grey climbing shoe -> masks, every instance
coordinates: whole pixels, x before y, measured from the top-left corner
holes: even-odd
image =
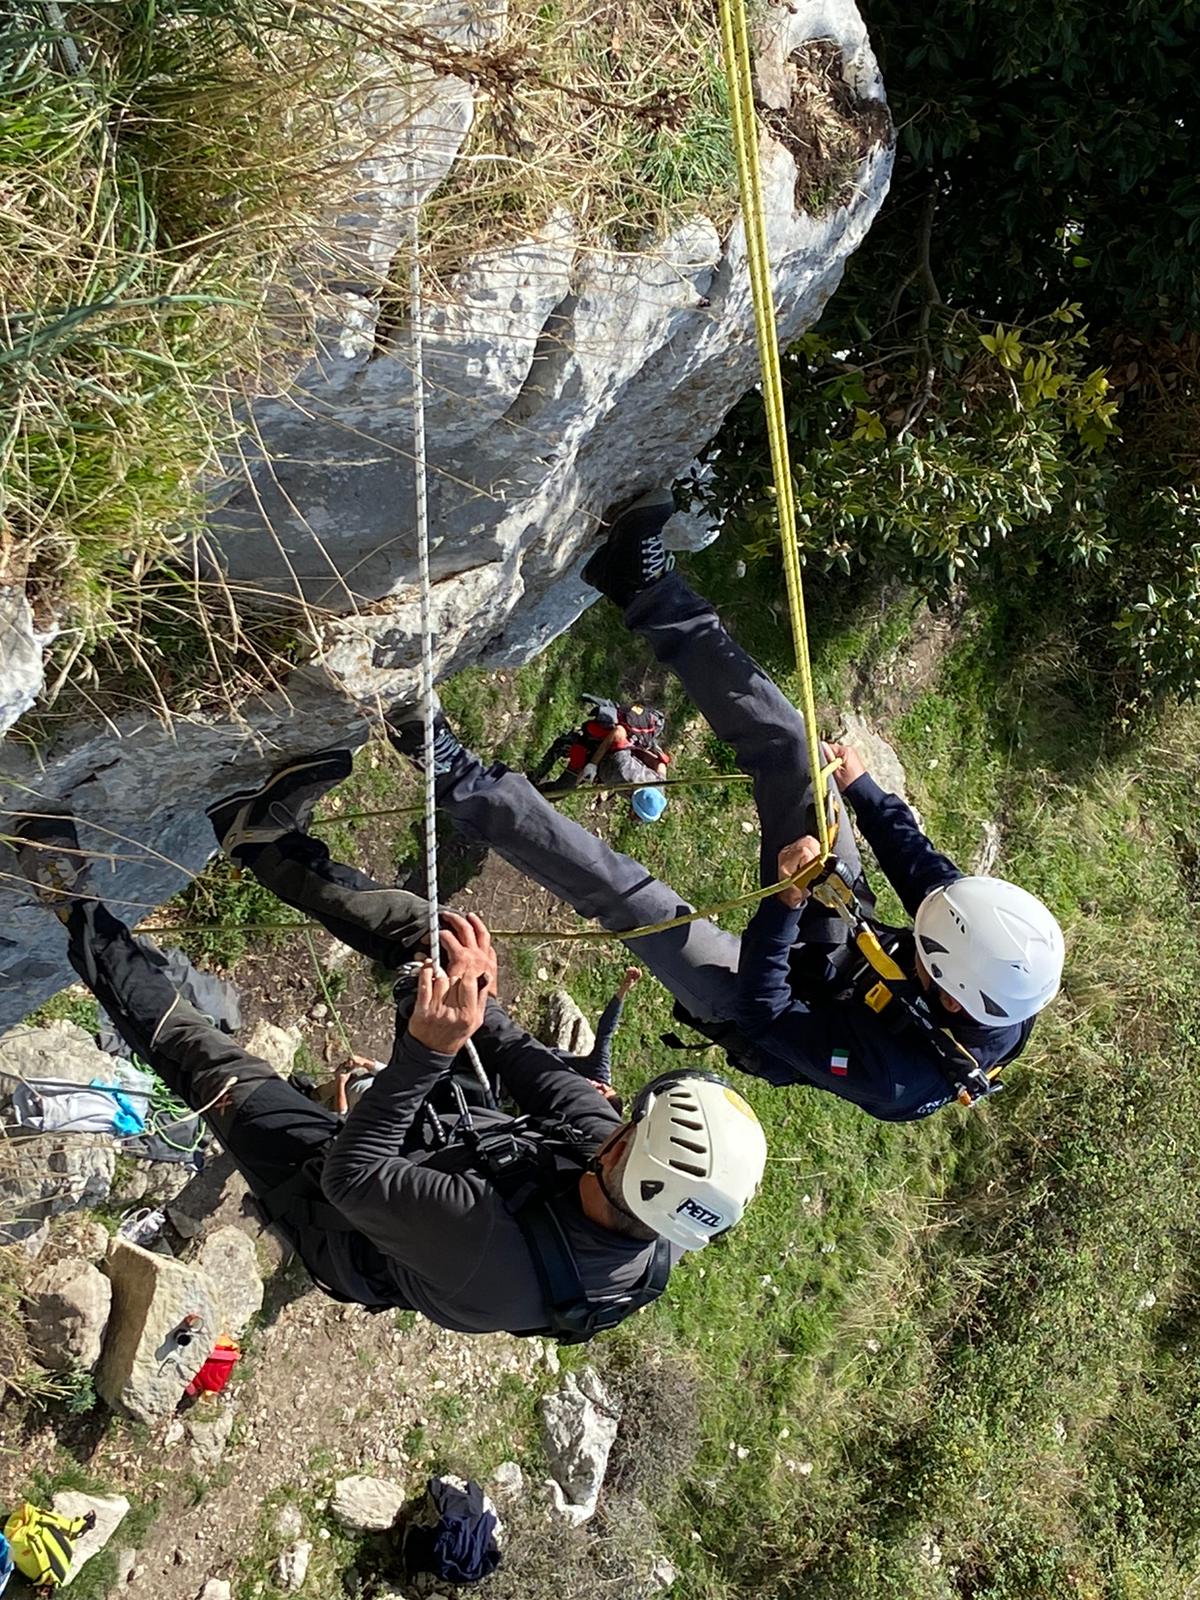
[[[652,585],[673,568],[674,558],[665,550],[661,531],[676,509],[670,490],[657,490],[636,499],[609,522],[605,541],[584,566],[582,575],[585,581],[624,609],[636,595]]]
[[[16,817],[11,824],[11,842],[19,869],[33,887],[36,898],[64,922],[68,919],[73,902],[90,895],[87,867],[79,842],[74,820],[72,816],[41,813]]]
[[[242,847],[271,844],[290,832],[306,832],[316,802],[330,789],[350,775],[353,759],[348,751],[339,749],[318,752],[280,766],[259,787],[233,792],[206,808],[220,848],[231,857]]]
[[[389,739],[393,746],[420,770],[425,771],[424,724],[420,706],[413,704],[392,707],[384,716]],[[449,773],[466,755],[465,749],[435,698],[433,756],[435,774],[439,776]]]

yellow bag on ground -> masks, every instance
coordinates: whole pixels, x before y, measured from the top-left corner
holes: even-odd
[[[70,1568],[74,1553],[74,1543],[94,1519],[88,1517],[68,1518],[52,1511],[45,1511],[25,1501],[6,1521],[4,1531],[11,1547],[12,1558],[21,1574],[40,1587],[55,1587],[62,1583]]]

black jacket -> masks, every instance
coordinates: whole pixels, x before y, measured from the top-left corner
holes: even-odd
[[[474,1170],[469,1152],[461,1145],[433,1151],[423,1148],[418,1117],[433,1088],[454,1064],[451,1058],[430,1051],[402,1032],[390,1063],[355,1107],[328,1150],[323,1173],[323,1194],[355,1231],[332,1238],[339,1265],[335,1287],[350,1298],[379,1301],[381,1287],[443,1327],[462,1332],[508,1331],[519,1333],[545,1328],[548,1316],[537,1272],[522,1230],[486,1177]],[[499,1073],[503,1086],[523,1114],[568,1121],[598,1148],[620,1124],[620,1116],[588,1081],[510,1020],[496,1002],[488,1002],[486,1022],[474,1040],[486,1067]],[[590,1221],[573,1195],[555,1205],[565,1223],[585,1289],[598,1296],[622,1293],[640,1282],[654,1247],[625,1238]],[[477,1129],[508,1120],[501,1112],[475,1111]]]

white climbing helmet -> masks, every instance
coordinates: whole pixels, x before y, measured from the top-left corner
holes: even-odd
[[[997,877],[966,876],[930,892],[917,910],[914,925],[918,954],[935,983],[978,1023],[996,1028],[1029,1019],[1051,1001],[1059,990],[1064,960],[1064,940],[1058,921],[1041,901],[1023,889]]]
[[[697,1072],[677,1072],[655,1078],[639,1093],[631,1109],[633,1132],[630,1150],[620,1177],[621,1200],[631,1213],[666,1240],[688,1250],[700,1249],[738,1222],[759,1186],[765,1166],[766,1142],[761,1125],[748,1103],[717,1075]]]

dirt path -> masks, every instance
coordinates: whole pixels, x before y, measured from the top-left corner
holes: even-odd
[[[475,1414],[486,1410],[506,1376],[528,1384],[541,1357],[540,1344],[497,1336],[473,1339],[452,1335],[423,1322],[403,1331],[390,1313],[373,1315],[357,1307],[339,1307],[313,1289],[283,1308],[277,1320],[254,1337],[250,1373],[221,1404],[232,1409],[235,1428],[222,1460],[214,1467],[197,1466],[169,1485],[155,1524],[138,1553],[134,1576],[122,1591],[136,1600],[193,1600],[209,1576],[233,1578],[241,1559],[256,1552],[264,1505],[274,1498],[321,1505],[336,1479],[352,1472],[391,1478],[413,1491],[421,1487],[417,1468],[432,1450],[462,1461],[455,1447],[459,1401],[465,1399]],[[153,1486],[155,1456],[176,1472],[189,1455],[188,1443],[165,1444],[178,1430],[170,1422],[157,1426],[147,1447],[133,1456],[101,1449],[92,1466],[144,1496]],[[496,1461],[468,1462],[471,1471],[485,1477]]]

